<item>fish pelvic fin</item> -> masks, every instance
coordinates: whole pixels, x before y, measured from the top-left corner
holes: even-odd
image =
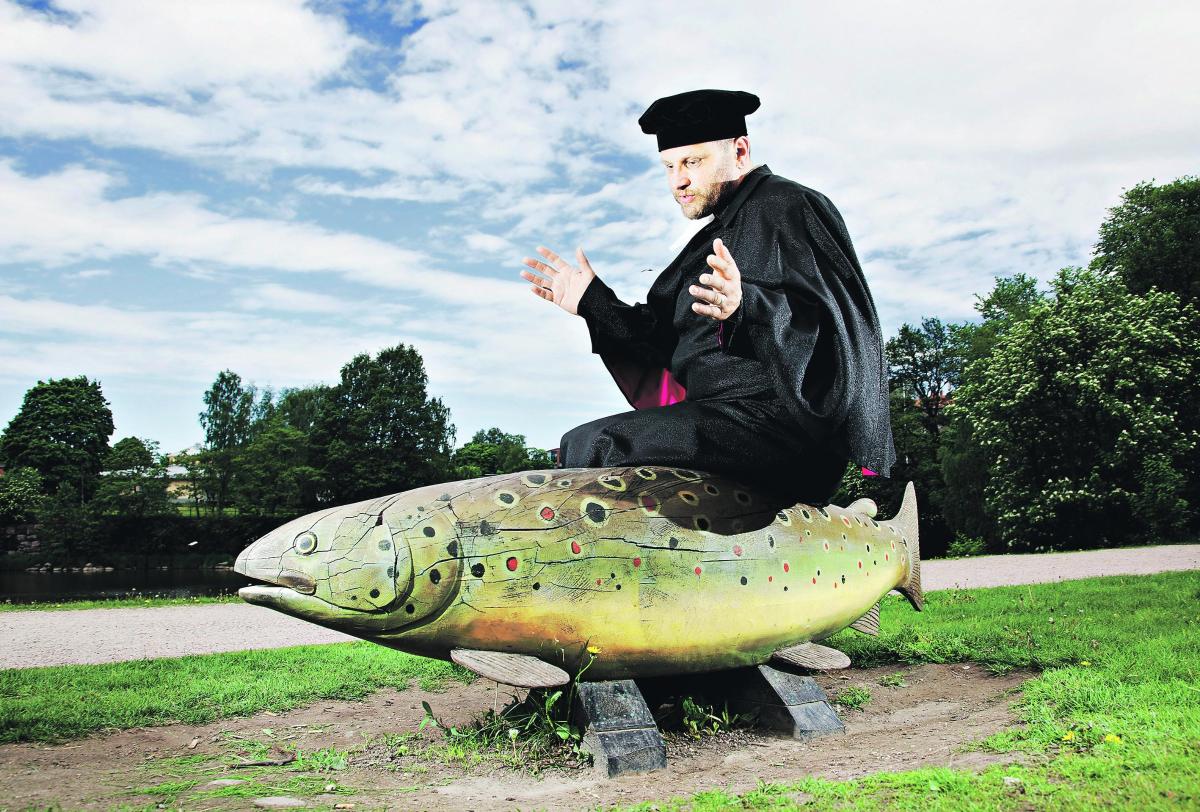
[[[906,580],[895,588],[908,600],[915,610],[919,611],[923,609],[924,598],[921,584],[918,516],[917,502],[914,484],[910,481],[906,486],[901,507],[891,524],[900,532],[908,554],[909,570]]]
[[[873,636],[878,636],[880,632],[880,603],[876,603],[860,618],[848,627],[865,634]]]

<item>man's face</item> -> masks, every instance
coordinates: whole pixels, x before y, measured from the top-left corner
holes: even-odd
[[[734,141],[724,140],[677,147],[661,151],[660,157],[665,168],[672,193],[679,204],[685,217],[692,219],[700,219],[720,209],[736,187],[740,175]]]

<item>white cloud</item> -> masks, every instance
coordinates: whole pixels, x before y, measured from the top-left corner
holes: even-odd
[[[532,296],[516,278],[517,260],[542,243],[568,254],[582,243],[602,275],[627,299],[641,298],[684,225],[635,118],[655,97],[703,86],[751,89],[764,99],[750,123],[755,160],[830,195],[846,216],[887,331],[927,314],[962,319],[994,275],[1024,271],[1045,278],[1061,265],[1086,260],[1098,224],[1123,186],[1195,172],[1195,133],[1200,131],[1200,92],[1194,43],[1200,7],[1186,1],[1154,5],[1019,2],[1001,7],[791,3],[657,3],[617,0],[596,8],[563,2],[390,3],[398,26],[425,20],[397,49],[349,28],[329,6],[284,2],[178,4],[67,0],[51,15],[0,0],[0,134],[24,148],[55,140],[57,154],[75,154],[78,165],[38,175],[0,157],[0,258],[22,272],[4,280],[1,375],[9,381],[71,370],[178,381],[193,387],[226,365],[278,386],[331,379],[350,354],[403,340],[417,343],[465,430],[497,422],[550,444],[574,422],[623,407],[574,321]],[[146,301],[81,305],[34,283],[36,269],[83,265],[79,279],[123,257],[143,258],[230,293],[220,310],[159,312]],[[253,179],[257,201],[150,175],[125,153],[93,153],[92,146],[149,149],[211,178]],[[341,204],[368,215],[416,216],[403,244],[365,236],[320,213]],[[514,263],[491,279],[455,272],[459,250]]]

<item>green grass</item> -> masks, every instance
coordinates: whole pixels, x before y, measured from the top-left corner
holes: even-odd
[[[181,722],[199,724],[226,717],[248,715],[264,710],[280,712],[325,699],[359,699],[383,687],[405,688],[414,678],[427,688],[436,688],[450,678],[466,679],[466,672],[448,663],[406,654],[368,643],[346,643],[93,665],[77,665],[0,671],[0,742],[33,741],[58,741],[105,729]]]
[[[135,598],[118,598],[53,602],[20,603],[0,602],[0,612],[48,611],[148,607],[212,604],[217,603],[238,603],[241,599],[236,595],[182,597],[178,598],[157,597]]]
[[[1043,672],[1025,683],[1016,710],[1023,724],[975,744],[978,749],[1017,754],[1025,763],[994,766],[979,772],[936,769],[877,774],[849,782],[807,778],[790,785],[767,785],[740,797],[713,789],[690,797],[629,808],[670,810],[785,809],[916,810],[1087,808],[1171,809],[1200,807],[1200,572],[1184,572],[1141,577],[1114,577],[1034,586],[930,593],[925,614],[914,614],[896,599],[884,600],[880,638],[842,633],[831,644],[847,652],[857,664],[977,661],[996,672],[1030,668]]]
[[[935,769],[879,774],[844,782],[808,778],[786,786],[767,786],[738,797],[713,789],[686,799],[657,804],[658,809],[787,809],[806,799],[806,809],[997,809],[1122,807],[1127,808],[1179,808],[1200,804],[1200,572],[1184,572],[1141,577],[1117,577],[1031,586],[930,593],[926,612],[917,615],[897,599],[884,600],[881,637],[872,638],[847,631],[831,641],[860,665],[974,661],[997,673],[1026,668],[1041,673],[1026,683],[1015,708],[1023,723],[974,746],[1019,757],[1023,765],[997,766],[976,772]],[[73,666],[0,672],[0,741],[65,739],[100,729],[181,721],[196,723],[268,709],[278,712],[326,698],[359,698],[385,685],[402,686],[414,678],[433,684],[464,673],[444,663],[412,657],[370,644],[355,643],[94,666]]]

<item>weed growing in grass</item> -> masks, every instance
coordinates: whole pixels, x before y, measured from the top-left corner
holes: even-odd
[[[582,731],[570,721],[570,697],[574,693],[561,690],[531,690],[523,700],[513,702],[499,712],[488,710],[483,717],[467,727],[448,726],[438,720],[427,702],[422,703],[427,714],[419,729],[431,726],[443,732],[443,741],[424,747],[426,756],[441,761],[460,763],[467,767],[473,767],[486,760],[493,760],[514,768],[526,768],[534,772],[554,764],[577,766],[589,758],[581,749]],[[397,745],[406,755],[411,752],[413,743],[410,738]]]
[[[729,712],[727,703],[718,711],[711,704],[702,704],[692,697],[684,697],[681,702],[682,724],[685,731],[694,738],[699,739],[704,735],[713,736],[732,730],[736,727],[747,723],[749,717],[743,714]]]
[[[859,686],[850,686],[839,691],[836,696],[835,701],[842,706],[855,710],[861,710],[871,701],[872,697],[869,689]]]
[[[877,683],[883,687],[894,688],[903,688],[908,686],[903,672],[898,672],[881,677]]]

